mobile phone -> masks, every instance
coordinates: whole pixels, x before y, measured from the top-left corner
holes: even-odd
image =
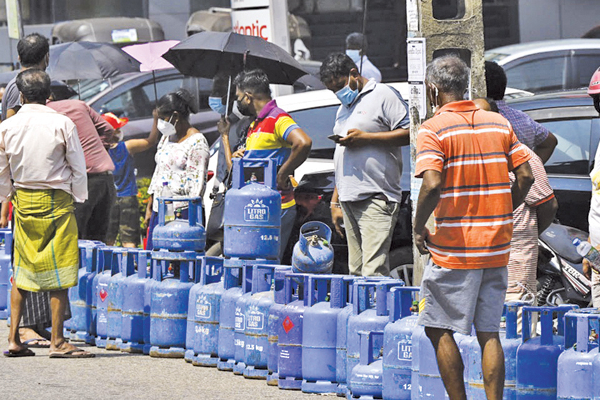
[[[337,143],[342,137],[342,136],[335,134],[333,135],[328,136],[328,140],[329,139]]]

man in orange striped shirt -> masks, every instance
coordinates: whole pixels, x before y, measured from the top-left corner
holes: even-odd
[[[500,115],[479,109],[472,101],[464,101],[463,96],[468,86],[469,70],[466,64],[456,56],[445,56],[436,59],[428,66],[426,80],[428,97],[436,112],[434,117],[424,123],[419,131],[417,146],[416,176],[423,178],[414,224],[415,243],[422,254],[431,254],[432,262],[427,266],[422,280],[419,324],[423,326],[438,355],[438,366],[447,391],[451,399],[466,399],[463,377],[464,366],[452,332],[469,334],[474,324],[482,350],[482,366],[487,399],[502,399],[504,380],[504,358],[498,332],[507,285],[507,263],[509,258],[514,208],[522,203],[533,181],[531,169],[528,162],[530,155],[525,146],[518,141],[508,121]],[[433,211],[436,230],[431,234],[424,225]],[[516,180],[511,190],[509,171],[514,171]]]

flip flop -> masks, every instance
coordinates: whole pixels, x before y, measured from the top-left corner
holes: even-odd
[[[24,357],[35,356],[34,352],[28,348],[23,348],[17,352],[13,352],[8,350],[3,352],[4,357]]]
[[[46,339],[42,338],[35,338],[24,341],[22,344],[32,348],[49,348],[50,346],[50,341]],[[44,341],[49,343],[47,345],[43,344],[39,344],[39,342],[45,342]],[[38,342],[38,343],[33,344],[34,342]]]
[[[73,349],[66,352],[50,352],[49,354],[49,358],[91,358],[95,357],[95,354],[93,353],[88,352],[84,350],[76,348],[77,349]]]

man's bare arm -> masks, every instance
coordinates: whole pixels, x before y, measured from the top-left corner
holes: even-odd
[[[534,179],[532,171],[528,161],[520,165],[512,171],[515,176],[515,181],[511,188],[512,202],[513,206],[513,210],[517,208],[524,200],[530,188],[534,181]]]

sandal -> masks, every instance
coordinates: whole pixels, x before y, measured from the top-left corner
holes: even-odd
[[[41,338],[33,338],[22,342],[22,344],[32,348],[49,348],[50,346],[50,341],[46,339],[39,337]],[[42,342],[46,342],[48,344],[42,344]]]
[[[3,352],[4,357],[26,357],[35,356],[35,353],[31,350],[27,348],[23,348],[20,350],[15,352],[13,351],[8,350]]]
[[[49,358],[91,358],[95,357],[95,354],[78,348],[77,348],[64,352],[59,352],[55,351],[49,353]]]

